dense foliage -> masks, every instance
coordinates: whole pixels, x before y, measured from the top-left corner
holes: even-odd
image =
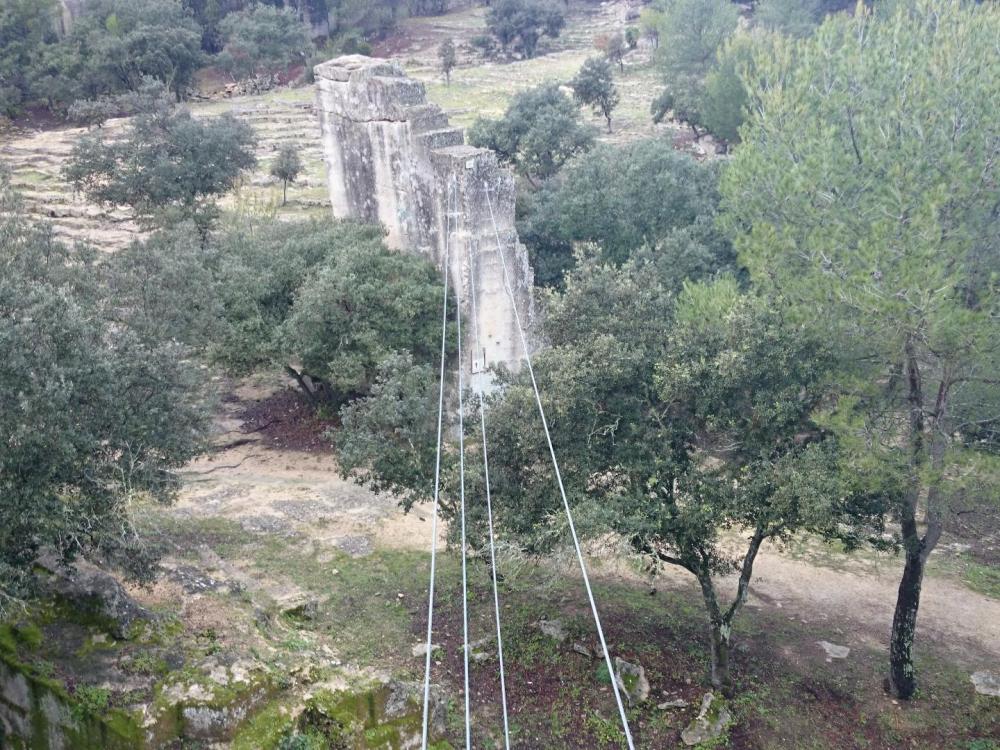
[[[219,240],[217,267],[218,290],[223,308],[224,329],[214,353],[215,358],[237,373],[265,365],[281,365],[296,379],[302,390],[317,406],[336,408],[352,398],[368,392],[384,359],[396,353],[409,353],[418,363],[431,360],[440,343],[440,303],[442,290],[437,271],[429,262],[412,255],[386,249],[381,228],[346,222],[328,221],[299,223],[278,222],[255,229],[230,231]]]
[[[226,16],[218,26],[225,43],[217,63],[236,78],[246,78],[263,70],[282,69],[294,63],[304,63],[311,54],[313,45],[308,35],[308,30],[292,10],[275,8],[265,5],[252,5],[245,9]]]
[[[549,299],[545,331],[553,345],[535,360],[549,423],[556,437],[563,477],[582,528],[599,534],[611,527],[639,554],[686,569],[698,578],[712,629],[712,683],[728,693],[732,688],[727,656],[733,622],[745,598],[756,554],[763,539],[787,536],[802,528],[863,538],[878,520],[862,494],[846,484],[838,471],[835,445],[824,439],[810,417],[823,395],[824,365],[830,353],[817,338],[783,320],[775,301],[742,296],[733,280],[684,287],[674,310],[670,295],[651,270],[635,263],[620,269],[590,263],[571,274],[565,293]],[[537,470],[547,459],[528,382],[522,377],[508,380],[506,389],[490,405],[491,478],[503,527],[542,545],[559,538],[558,501],[550,473]],[[731,605],[722,606],[712,575],[738,570],[740,587]],[[719,534],[726,527],[745,532],[745,551],[734,556]]]
[[[506,50],[513,45],[527,59],[535,55],[539,41],[545,36],[556,39],[565,24],[565,17],[561,8],[551,0],[495,0],[491,3],[486,19],[487,30],[499,41],[502,49]]]
[[[675,151],[668,140],[648,139],[621,146],[602,145],[568,163],[557,178],[528,200],[518,229],[531,254],[538,284],[546,285],[558,284],[564,271],[573,264],[573,245],[593,242],[605,260],[619,264],[640,252],[668,272],[675,290],[684,278],[703,278],[721,269],[733,269],[733,255],[725,238],[712,226],[719,200],[717,188],[718,171]]]
[[[179,485],[174,471],[200,451],[207,426],[202,373],[183,346],[150,326],[131,325],[132,316],[120,314],[129,297],[104,282],[104,271],[95,254],[61,245],[45,228],[30,225],[21,214],[16,197],[0,181],[0,409],[0,599],[0,609],[33,590],[35,561],[40,552],[52,552],[68,565],[79,556],[95,557],[139,580],[148,580],[155,574],[155,557],[138,536],[129,511],[134,499],[143,496],[166,502]]]
[[[63,171],[65,179],[94,202],[130,206],[142,221],[162,225],[182,220],[193,220],[204,233],[217,216],[216,198],[232,189],[242,174],[256,164],[254,152],[255,137],[249,125],[227,114],[215,119],[197,120],[185,109],[169,107],[161,101],[132,119],[125,136],[110,139],[102,132],[92,132],[77,142]]]
[[[582,104],[591,106],[595,112],[603,116],[606,120],[608,133],[611,133],[612,125],[611,116],[620,99],[619,95],[614,83],[610,62],[606,59],[596,58],[589,58],[584,64],[580,70],[570,83],[575,99]]]
[[[17,113],[24,102],[33,96],[33,74],[45,44],[54,38],[52,14],[56,4],[54,0],[6,0],[0,7],[0,116],[11,116]]]
[[[755,8],[754,17],[755,22],[764,27],[797,37],[805,37],[812,33],[823,19],[825,12],[825,5],[823,0],[762,0]]]
[[[192,83],[195,72],[203,63],[200,29],[177,0],[96,0],[86,4],[85,11],[75,23],[66,37],[44,47],[30,75],[32,79],[31,98],[44,100],[52,107],[64,107],[78,99],[92,99],[101,95],[114,94],[137,89],[146,78],[152,77],[162,82],[180,99]]]
[[[99,103],[90,111],[105,110],[117,95],[136,90],[149,77],[166,85],[178,100],[187,97],[194,85],[195,73],[205,65],[216,65],[238,78],[282,69],[291,64],[307,64],[314,50],[313,38],[327,44],[325,53],[371,51],[367,41],[383,35],[406,15],[430,15],[444,12],[444,0],[175,0],[87,0],[73,21],[64,16],[58,0],[5,0],[0,5],[0,116],[16,117],[31,105],[41,105],[61,116],[79,100]],[[521,46],[538,44],[530,29],[517,27]],[[562,23],[553,18],[544,21],[538,33],[557,33]]]
[[[544,334],[549,346],[537,354],[534,366],[578,531],[600,537],[612,529],[638,554],[658,564],[679,565],[697,577],[711,625],[712,683],[729,694],[733,686],[728,661],[732,625],[745,599],[756,555],[763,541],[808,529],[855,544],[878,536],[884,504],[883,489],[863,476],[842,474],[836,443],[825,436],[811,417],[824,397],[829,348],[809,331],[784,320],[778,301],[745,296],[731,278],[704,285],[685,285],[677,300],[655,267],[634,260],[619,268],[590,257],[569,275],[565,291],[547,296]],[[435,372],[398,360],[384,370],[370,396],[349,407],[338,439],[345,457],[342,469],[378,491],[394,491],[411,503],[432,491],[436,406]],[[500,389],[488,398],[487,418],[492,490],[500,533],[541,554],[562,540],[566,529],[528,375],[501,374]],[[741,575],[737,595],[724,606],[714,576],[735,571]],[[746,534],[744,551],[735,555],[721,530],[732,528]],[[454,457],[449,455],[443,471],[447,498],[455,497]],[[467,461],[466,493],[479,493],[483,475]],[[485,530],[480,508],[469,512],[474,537],[481,540]],[[455,512],[451,498],[443,506],[446,516]],[[475,445],[477,437],[470,433],[465,445]]]
[[[994,54],[1000,19],[996,6],[922,1],[888,14],[831,17],[791,55],[762,56],[755,61],[759,74],[747,82],[761,114],[749,121],[722,186],[741,258],[761,286],[776,290],[793,304],[797,317],[835,340],[840,353],[842,399],[829,421],[862,462],[897,480],[902,501],[896,509],[906,554],[891,643],[893,692],[910,697],[915,689],[912,649],[923,569],[952,513],[969,509],[969,488],[981,484],[977,494],[988,496],[997,474],[985,460],[987,444],[967,440],[966,428],[995,423],[1000,355],[1000,229],[996,199],[998,172],[996,126],[1000,96],[1000,59]]]
[[[702,123],[705,78],[715,62],[717,52],[723,44],[736,30],[738,17],[736,7],[730,0],[663,0],[655,6],[658,12],[654,19],[658,27],[657,63],[662,72],[665,88],[653,105],[654,120],[659,121],[670,111],[675,118],[689,123],[695,131]]]
[[[489,148],[535,186],[541,181],[552,177],[570,158],[591,148],[594,140],[593,129],[582,122],[578,109],[569,98],[560,91],[558,85],[549,83],[521,92],[513,97],[502,119],[496,120],[479,118],[468,131],[468,140],[471,145]]]

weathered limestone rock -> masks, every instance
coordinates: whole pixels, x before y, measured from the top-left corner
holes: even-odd
[[[550,620],[539,620],[537,624],[542,633],[548,637],[559,642],[565,641],[568,635],[567,631],[561,620],[555,619]]]
[[[684,708],[690,704],[684,698],[676,698],[658,704],[657,707],[660,710],[666,710]]]
[[[835,659],[844,659],[848,657],[850,653],[850,648],[829,642],[825,641],[817,641],[817,643],[826,654],[826,661],[830,662]]]
[[[84,611],[104,619],[115,639],[124,640],[130,638],[132,626],[139,621],[151,621],[155,619],[153,613],[138,604],[112,575],[85,561],[77,561],[72,569],[64,569],[52,555],[45,555],[37,563],[54,573],[50,586],[52,590]]]
[[[977,671],[971,675],[971,680],[977,693],[991,696],[1000,697],[1000,674],[987,671]]]
[[[53,681],[30,673],[28,669],[4,654],[0,654],[0,748],[46,748],[53,750],[121,750],[142,746],[138,741],[139,727],[121,714],[113,726],[100,716],[74,705],[73,698]]]
[[[730,712],[721,696],[717,696],[710,691],[703,696],[699,714],[681,734],[682,740],[687,746],[694,746],[719,738],[732,722],[732,717]]]
[[[389,246],[428,257],[443,270],[447,251],[452,288],[459,291],[463,305],[463,347],[470,355],[465,362],[474,386],[486,383],[475,374],[499,362],[516,369],[525,355],[515,322],[515,308],[526,330],[532,321],[532,274],[525,248],[519,243],[514,226],[515,184],[510,172],[500,167],[493,152],[465,145],[462,130],[451,127],[441,108],[427,102],[423,84],[408,78],[396,62],[355,55],[336,58],[316,66],[317,99],[332,207],[335,216],[382,223],[387,228]],[[473,296],[479,313],[479,340],[471,313]],[[504,273],[504,261],[514,300],[508,295]]]
[[[629,662],[615,656],[615,669],[619,686],[626,696],[630,707],[644,702],[648,699],[650,692],[650,685],[646,677],[644,668],[640,665]]]

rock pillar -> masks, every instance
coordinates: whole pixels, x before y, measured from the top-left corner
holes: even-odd
[[[465,145],[462,130],[451,127],[440,107],[427,102],[423,84],[408,78],[397,63],[352,54],[315,66],[317,99],[332,207],[336,217],[382,223],[388,229],[387,244],[396,249],[426,256],[443,269],[447,249],[452,290],[460,293],[463,305],[463,349],[465,366],[472,376],[499,362],[517,370],[525,354],[515,323],[515,308],[525,328],[531,325],[533,276],[524,246],[519,243],[514,225],[515,184],[511,173],[499,165],[493,152]],[[478,343],[471,304],[475,298],[479,314]],[[514,301],[506,290],[501,251]]]

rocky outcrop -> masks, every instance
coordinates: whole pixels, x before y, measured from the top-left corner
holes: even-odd
[[[153,614],[137,603],[128,593],[115,577],[85,561],[77,561],[72,568],[64,568],[50,555],[45,555],[38,561],[39,565],[54,573],[49,583],[51,591],[76,607],[78,612],[99,618],[115,639],[122,640],[128,639],[137,623],[154,620]]]
[[[462,130],[451,127],[442,109],[426,101],[423,83],[408,78],[397,63],[352,54],[316,66],[317,100],[331,201],[335,216],[382,223],[387,229],[390,247],[427,256],[443,269],[447,254],[450,275],[463,299],[463,345],[470,354],[465,366],[473,375],[498,362],[517,369],[525,355],[515,323],[515,308],[526,328],[532,319],[531,293],[533,277],[525,248],[519,243],[514,226],[515,185],[512,174],[499,166],[493,152],[465,145]],[[474,296],[480,314],[478,343],[470,304]],[[505,285],[504,262],[515,302],[511,302]]]
[[[67,35],[71,30],[77,18],[82,14],[86,0],[60,0],[60,12],[55,23],[56,31],[62,36]]]

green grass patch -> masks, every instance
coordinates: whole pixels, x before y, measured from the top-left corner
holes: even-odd
[[[964,562],[964,571],[962,579],[968,587],[977,592],[993,598],[1000,599],[1000,568],[979,563],[971,559],[966,558]]]

